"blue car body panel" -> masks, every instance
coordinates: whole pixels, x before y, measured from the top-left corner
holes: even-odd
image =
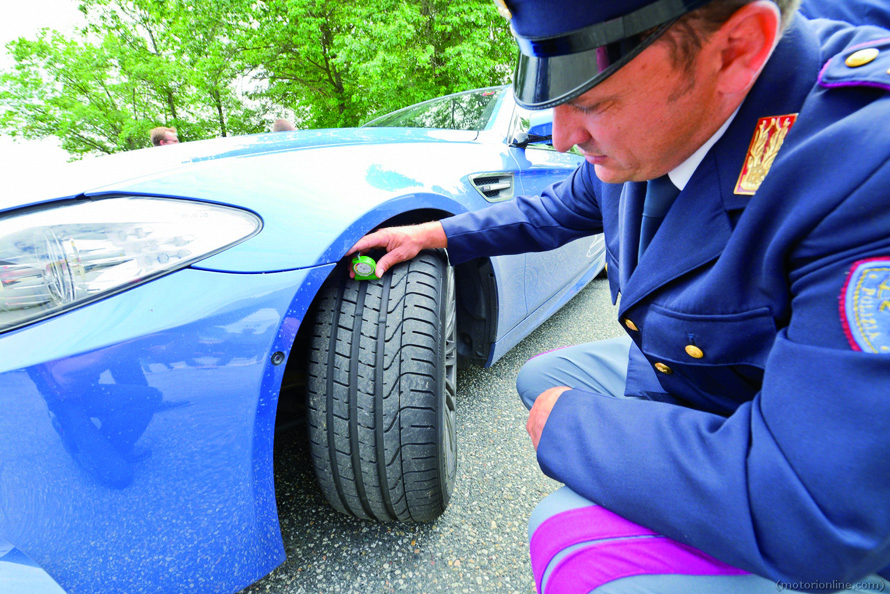
[[[505,172],[515,175],[516,193],[535,192],[570,173],[580,157],[508,146],[503,130],[514,106],[505,92],[491,130],[469,131],[368,128],[271,134],[189,143],[85,161],[64,175],[9,188],[0,200],[0,218],[24,207],[75,198],[100,199],[113,196],[157,196],[230,205],[252,211],[262,218],[263,230],[247,240],[190,266],[118,293],[0,335],[0,546],[0,592],[17,594],[23,580],[32,579],[32,591],[51,577],[68,594],[103,592],[234,592],[261,578],[284,560],[276,507],[272,461],[276,410],[286,361],[315,296],[351,246],[363,235],[401,213],[423,210],[442,216],[485,207],[488,202],[470,180],[476,173]],[[600,238],[580,240],[552,252],[494,258],[490,263],[495,282],[497,323],[487,363],[491,365],[584,286],[603,267],[604,245]]]
[[[0,436],[16,436],[13,449],[3,452],[0,479],[4,490],[2,536],[31,558],[70,592],[173,592],[182,584],[194,583],[200,592],[233,591],[254,581],[285,560],[277,523],[272,462],[275,410],[284,366],[271,363],[269,353],[288,352],[309,303],[300,293],[319,287],[332,266],[267,275],[242,275],[183,270],[102,301],[5,335],[0,373]]]

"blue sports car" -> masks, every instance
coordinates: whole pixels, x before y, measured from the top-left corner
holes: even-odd
[[[445,97],[400,110],[356,129],[298,131],[185,143],[85,161],[0,194],[0,591],[6,593],[235,592],[262,577],[285,560],[276,511],[272,444],[293,434],[275,429],[306,422],[319,489],[336,509],[366,519],[427,522],[446,510],[457,470],[455,416],[456,366],[462,363],[491,365],[603,270],[605,245],[600,237],[577,241],[552,252],[475,260],[452,269],[444,252],[426,252],[375,280],[350,280],[346,253],[359,238],[377,227],[428,221],[539,191],[573,171],[582,157],[554,152],[548,143],[552,115],[517,108],[508,87],[495,87]]]

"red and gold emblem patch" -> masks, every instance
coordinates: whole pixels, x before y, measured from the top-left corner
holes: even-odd
[[[754,195],[769,171],[784,141],[785,137],[797,119],[797,114],[790,114],[786,115],[765,117],[759,120],[741,171],[734,193],[741,195]]]

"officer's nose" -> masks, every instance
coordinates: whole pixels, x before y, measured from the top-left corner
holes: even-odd
[[[567,105],[559,105],[554,108],[553,123],[553,145],[555,149],[561,152],[565,152],[569,150],[574,146],[582,143],[590,138],[583,124],[583,114],[579,114],[577,110]]]

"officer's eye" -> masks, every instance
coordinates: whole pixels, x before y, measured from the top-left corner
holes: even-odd
[[[572,104],[573,109],[581,113],[586,115],[595,113],[600,110],[600,103],[589,105],[584,105]]]
[[[570,106],[579,113],[586,115],[600,114],[607,110],[614,102],[611,98],[610,99],[602,100],[591,103],[570,103]]]

